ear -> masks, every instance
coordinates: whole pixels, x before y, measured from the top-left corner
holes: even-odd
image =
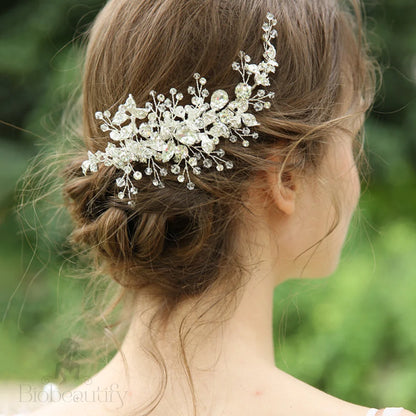
[[[276,207],[282,212],[287,215],[292,215],[295,210],[296,195],[298,190],[298,186],[295,182],[293,174],[289,172],[283,172],[281,176],[279,173],[279,168],[271,168],[266,174],[266,178],[269,194]]]

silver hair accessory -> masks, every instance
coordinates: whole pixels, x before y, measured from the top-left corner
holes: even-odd
[[[97,164],[102,163],[106,166],[114,166],[122,172],[116,180],[116,184],[120,189],[117,196],[123,200],[127,194],[130,205],[134,205],[130,198],[139,192],[135,182],[143,178],[142,172],[138,170],[135,162],[146,163],[144,175],[153,175],[153,185],[163,188],[164,184],[161,178],[168,175],[168,167],[161,167],[157,162],[169,164],[171,173],[177,175],[178,182],[183,182],[188,178],[187,187],[191,191],[195,186],[188,173],[191,167],[194,175],[201,175],[201,167],[211,168],[214,161],[217,171],[234,168],[232,161],[222,159],[226,151],[217,147],[222,137],[234,143],[240,139],[244,148],[250,145],[248,138],[257,139],[259,134],[249,128],[259,125],[254,114],[248,112],[251,105],[256,112],[270,108],[270,102],[265,100],[274,98],[274,93],[259,89],[253,93],[257,86],[270,86],[269,73],[277,71],[276,51],[270,40],[277,37],[277,31],[273,27],[278,23],[272,13],[267,13],[268,22],[262,25],[263,33],[264,60],[257,64],[250,63],[251,59],[244,51],[240,52],[240,63],[233,62],[232,69],[241,73],[242,80],[235,88],[235,97],[232,101],[226,91],[219,89],[213,92],[209,103],[205,101],[211,93],[204,87],[208,81],[197,73],[193,75],[197,86],[188,86],[188,93],[191,97],[191,105],[178,105],[184,96],[174,88],[169,89],[170,97],[150,91],[154,103],[146,102],[143,108],[137,106],[131,93],[124,104],[120,105],[113,118],[109,110],[95,113],[95,118],[104,122],[100,125],[102,132],[108,132],[112,141],[118,144],[108,143],[105,151],[88,152],[88,159],[82,163],[82,170],[85,176],[88,171],[97,172]]]

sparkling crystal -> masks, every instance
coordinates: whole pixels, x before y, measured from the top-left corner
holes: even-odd
[[[205,159],[203,162],[203,166],[207,168],[208,168],[212,167],[212,163],[213,164],[211,159]]]
[[[185,181],[185,176],[183,175],[179,175],[177,178],[178,182],[182,182],[181,183]]]
[[[193,169],[193,173],[196,175],[200,175],[201,171],[200,167],[194,167]]]
[[[193,190],[195,188],[195,184],[193,182],[189,182],[187,183],[187,187],[189,190]]]
[[[211,108],[218,110],[222,109],[228,102],[228,95],[226,91],[222,90],[217,90],[212,94],[211,99]]]
[[[207,138],[202,140],[201,142],[201,146],[204,152],[208,153],[208,154],[212,152],[215,148],[215,145],[212,139],[211,139],[207,136],[206,136]]]
[[[140,108],[136,108],[138,109],[131,109],[130,112],[133,116],[139,119],[144,119],[146,118],[148,113],[146,109]]]
[[[192,145],[196,142],[198,138],[196,132],[193,131],[186,126],[184,126],[179,129],[178,130],[175,135],[176,139],[182,143],[188,145]]]
[[[143,137],[147,138],[151,136],[152,132],[152,128],[146,123],[142,123],[139,128],[139,134]]]
[[[253,139],[258,139],[259,135],[256,131],[255,133],[252,134]]]
[[[154,178],[152,182],[154,186],[159,186],[159,180],[155,179]]]
[[[171,88],[170,90],[170,94],[173,95],[175,95],[177,92],[176,88]]]
[[[132,207],[136,206],[135,205],[134,201],[128,201],[128,205]]]
[[[139,171],[135,171],[133,175],[133,178],[136,180],[140,180],[142,177],[142,173]]]
[[[199,81],[201,85],[205,85],[207,82],[207,80],[206,79],[202,77]]]
[[[222,164],[217,164],[216,167],[217,171],[223,171],[224,167]]]
[[[112,115],[111,114],[110,111],[106,110],[107,111],[104,111],[103,115],[108,118]]]
[[[270,109],[271,107],[271,103],[269,102],[265,102],[264,105],[265,110],[266,109]]]
[[[185,114],[185,110],[184,107],[180,106],[179,106],[175,108],[174,113],[177,117],[184,118],[186,113]]]
[[[164,142],[162,150],[162,156],[161,160],[166,163],[167,162],[174,156],[176,148],[176,146],[172,139],[167,143]]]
[[[118,198],[121,199],[123,199],[125,195],[124,196],[124,192],[119,192],[118,194]]]
[[[259,90],[258,90],[257,94],[259,97],[263,97],[265,94],[265,90],[261,89]]]
[[[242,112],[246,112],[248,110],[249,106],[249,102],[245,99],[238,99],[236,102],[236,106],[239,111]]]
[[[159,94],[158,96],[157,94],[157,99],[159,102],[163,102],[165,100],[165,96],[163,94]]]
[[[108,131],[109,130],[110,130],[109,126],[106,124],[104,124],[100,126],[101,130],[104,132]]]
[[[237,136],[233,135],[231,135],[229,139],[230,142],[235,143],[237,140]]]
[[[244,124],[249,127],[255,126],[261,124],[257,122],[256,118],[253,114],[247,113],[243,113],[242,115],[241,113],[241,118]]]
[[[276,38],[278,34],[278,33],[276,29],[273,29],[270,34],[271,38]]]
[[[245,62],[249,63],[251,61],[251,57],[249,55],[245,55],[244,59],[245,61]]]
[[[263,110],[263,104],[259,102],[256,102],[254,105],[254,107],[255,111],[259,111]]]
[[[125,186],[126,182],[125,182],[124,178],[120,178],[122,177],[116,179],[116,183],[118,187],[122,187]]]
[[[131,194],[135,195],[136,194],[138,193],[138,189],[135,187],[131,187],[130,190]]]
[[[262,27],[263,30],[267,32],[268,31],[269,31],[271,27],[270,26],[268,23],[264,23]]]
[[[195,78],[193,79],[199,79],[201,77],[199,73],[194,73],[193,77]]]
[[[233,112],[227,108],[226,108],[219,114],[219,118],[222,123],[229,124],[231,120],[233,117]]]
[[[163,176],[167,176],[168,172],[167,169],[163,168],[161,169],[160,170],[160,175]]]
[[[218,149],[217,155],[220,157],[223,157],[225,155],[225,151],[222,149]]]
[[[155,90],[151,90],[149,94],[153,97],[157,96],[156,95],[156,91]]]
[[[243,140],[242,144],[244,147],[248,147],[249,145],[249,141],[245,140]]]
[[[194,157],[190,157],[188,161],[189,165],[193,167],[197,165],[197,159]]]
[[[153,173],[153,169],[149,167],[148,166],[145,170],[145,174],[147,175],[151,175]]]
[[[190,95],[194,95],[195,93],[195,88],[191,86],[188,87],[188,92]]]
[[[247,128],[242,129],[242,133],[243,135],[247,135],[250,134],[250,129],[246,127]]]
[[[95,113],[95,118],[98,119],[103,119],[103,113],[98,111],[98,112]]]
[[[240,64],[237,62],[233,62],[232,67],[234,70],[239,70],[240,68]]]
[[[236,86],[235,91],[235,93],[238,98],[248,99],[250,98],[252,89],[251,86],[245,83],[240,83]]]
[[[209,91],[207,89],[203,89],[201,93],[201,95],[205,98],[207,98],[209,95]]]
[[[268,12],[266,16],[268,20],[272,20],[274,19],[274,15],[270,12]]]
[[[182,93],[178,93],[177,95],[176,93],[176,99],[179,101],[183,99],[183,94]]]
[[[180,172],[180,166],[178,165],[173,165],[171,168],[171,172],[174,174],[179,174]]]
[[[227,169],[232,169],[233,167],[233,162],[231,161],[227,161],[226,160],[225,165]]]
[[[178,145],[177,147],[176,145],[175,156],[177,160],[181,160],[187,157],[188,155],[188,150],[186,146],[182,145]]]

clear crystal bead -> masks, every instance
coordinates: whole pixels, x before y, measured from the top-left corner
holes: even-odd
[[[212,94],[211,99],[211,108],[218,110],[222,109],[228,102],[228,95],[226,91],[222,90],[217,90]]]
[[[195,184],[193,182],[189,182],[187,183],[187,187],[189,190],[193,190],[195,188]]]
[[[213,164],[211,159],[205,159],[203,162],[203,166],[207,168],[208,168],[212,167],[212,163]]]
[[[153,173],[153,169],[149,167],[148,166],[145,170],[145,174],[147,175],[151,175]]]
[[[151,90],[149,94],[154,97],[155,95],[156,97],[156,91],[155,90]]]
[[[195,167],[193,169],[193,173],[196,175],[198,175],[202,172],[201,171],[200,167]]]
[[[138,193],[138,189],[135,187],[131,187],[130,191],[132,195],[133,194],[134,195]]]
[[[199,73],[194,73],[193,77],[195,78],[193,79],[199,79],[201,77]]]
[[[264,108],[269,109],[271,108],[271,103],[269,102],[265,102],[264,104]]]
[[[237,136],[233,135],[231,135],[229,139],[230,142],[235,143],[237,140]]]
[[[110,129],[108,125],[106,124],[104,124],[100,126],[101,130],[104,132],[108,131]]]
[[[201,78],[199,81],[201,85],[205,85],[207,82],[208,81],[204,78]]]
[[[270,12],[268,12],[266,16],[268,20],[272,20],[274,19],[274,15]]]
[[[255,133],[252,134],[253,139],[258,139],[259,135],[256,131]]]
[[[194,157],[190,157],[188,161],[189,165],[193,167],[197,165],[197,159]]]
[[[244,147],[248,147],[249,145],[249,141],[245,140],[243,140],[242,144]]]
[[[170,94],[173,95],[174,95],[178,92],[177,91],[175,88],[171,88],[170,90]]]
[[[191,95],[195,94],[195,88],[191,86],[189,86],[188,89],[188,93]]]
[[[152,182],[154,186],[159,186],[159,180],[155,179],[152,181]]]
[[[103,113],[98,111],[98,112],[95,113],[95,118],[98,119],[103,119]]]
[[[171,168],[171,172],[174,174],[179,174],[180,170],[180,166],[178,165],[173,165]]]
[[[232,169],[233,167],[233,162],[231,161],[227,161],[226,160],[225,165],[227,169]]]
[[[118,194],[118,198],[121,199],[125,198],[124,197],[124,192],[119,192]]]
[[[125,186],[126,182],[125,182],[124,178],[117,178],[116,181],[116,183],[118,187],[122,187]]]
[[[216,167],[217,171],[223,171],[224,167],[222,164],[217,164]]]
[[[244,82],[240,82],[235,88],[235,95],[239,98],[249,99],[251,95],[251,86],[249,85]]]
[[[160,168],[160,173],[162,176],[166,176],[168,173],[167,169],[163,168],[161,170]]]
[[[263,104],[259,103],[261,102],[256,102],[254,105],[254,109],[255,111],[259,111],[263,110]]]
[[[218,152],[217,153],[219,157],[223,157],[225,155],[225,151],[222,149],[218,149]]]
[[[233,70],[239,70],[240,68],[240,64],[237,62],[233,62],[232,66]]]
[[[182,182],[180,183],[184,182],[185,178],[185,176],[183,175],[179,175],[177,178],[178,182]]]
[[[104,111],[103,115],[108,118],[112,115],[111,114],[110,111],[106,110],[107,111]]]
[[[182,93],[178,93],[177,95],[176,93],[176,99],[179,101],[183,99],[183,94]]]
[[[135,171],[133,175],[133,178],[136,180],[140,180],[142,177],[142,173],[139,171]]]

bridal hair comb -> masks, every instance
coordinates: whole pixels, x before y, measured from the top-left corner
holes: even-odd
[[[217,171],[234,168],[232,161],[223,159],[225,151],[217,147],[222,137],[233,143],[241,140],[244,147],[248,147],[250,143],[249,139],[257,139],[259,135],[250,128],[259,125],[254,114],[248,111],[251,106],[257,112],[271,107],[269,100],[275,97],[273,93],[260,88],[253,92],[257,87],[270,85],[269,73],[277,71],[276,51],[270,40],[277,37],[277,31],[273,27],[278,23],[272,13],[267,13],[267,21],[262,25],[263,33],[264,60],[257,64],[251,63],[251,58],[245,52],[240,51],[240,62],[233,62],[232,69],[240,73],[242,81],[235,86],[235,98],[231,101],[227,92],[221,89],[215,90],[211,95],[210,102],[205,101],[211,94],[205,87],[207,80],[197,73],[193,75],[197,86],[188,86],[188,93],[191,97],[191,105],[179,105],[184,96],[174,88],[169,89],[170,97],[151,91],[153,102],[146,102],[144,107],[138,107],[131,93],[125,103],[119,106],[118,110],[112,118],[109,110],[95,112],[95,118],[102,121],[101,130],[109,133],[110,138],[114,143],[108,142],[105,152],[99,151],[93,153],[88,150],[88,159],[83,162],[81,166],[84,176],[88,171],[97,172],[99,163],[118,168],[122,172],[115,182],[119,189],[118,198],[123,199],[127,196],[130,205],[134,205],[131,196],[138,193],[137,183],[143,176],[135,161],[148,165],[144,170],[145,175],[153,175],[153,185],[163,188],[165,186],[161,178],[168,175],[168,167],[181,183],[187,179],[187,189],[192,190],[196,186],[191,180],[189,172],[191,167],[194,175],[201,175],[201,167],[211,168],[215,162]],[[169,166],[161,166],[156,162],[167,164]]]

